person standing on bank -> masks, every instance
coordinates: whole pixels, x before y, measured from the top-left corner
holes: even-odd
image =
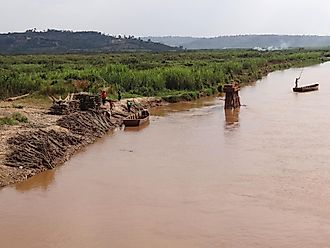
[[[118,90],[117,92],[118,96],[118,101],[122,100],[121,99],[121,93],[119,89]]]
[[[127,100],[127,108],[128,112],[131,112],[131,108],[133,103],[129,100]]]
[[[114,104],[112,100],[110,99],[108,100],[110,105],[110,110],[112,110],[114,106]]]
[[[105,105],[107,96],[107,94],[105,90],[102,90],[101,93],[102,104]]]

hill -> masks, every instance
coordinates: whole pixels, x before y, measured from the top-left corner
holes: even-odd
[[[237,48],[248,48],[267,49],[272,50],[276,49],[295,48],[317,48],[330,47],[330,36],[322,36],[300,35],[238,35],[236,36],[222,36],[211,38],[176,37],[169,36],[165,37],[144,37],[141,39],[146,40],[150,39],[151,41],[158,42],[171,46],[181,46],[187,49],[214,49]]]
[[[49,30],[42,32],[37,32],[33,30],[29,30],[23,33],[16,33],[0,34],[0,54],[21,54],[64,53],[98,52],[125,51],[169,51],[177,49],[163,44],[156,43],[135,38],[133,36],[125,37],[117,37],[105,35],[98,32],[90,31],[78,32],[54,30]]]

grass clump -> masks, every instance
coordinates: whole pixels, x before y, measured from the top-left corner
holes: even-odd
[[[18,112],[14,112],[16,113],[13,113],[11,118],[19,122],[24,123],[28,123],[28,118],[24,115]]]
[[[1,117],[0,120],[0,125],[17,125],[18,123],[17,121],[10,117]]]
[[[18,125],[20,123],[28,123],[28,118],[24,115],[18,112],[16,112],[11,115],[11,116],[4,117],[0,117],[0,125]]]

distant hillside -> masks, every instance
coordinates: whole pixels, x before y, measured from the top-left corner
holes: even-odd
[[[169,46],[178,47],[182,46],[186,48],[186,45],[200,39],[200,38],[189,37],[171,36],[158,37],[154,37],[148,36],[150,37],[142,37],[141,39],[146,41],[149,40],[160,43],[165,44]]]
[[[169,36],[165,37],[145,37],[141,39],[145,40],[150,39],[151,41],[158,42],[168,45],[173,46],[181,46],[187,49],[214,49],[237,48],[247,48],[270,49],[298,48],[317,48],[330,47],[330,36],[318,36],[284,35],[239,35],[235,36],[223,36],[211,38],[204,38],[182,37],[173,37]]]
[[[0,54],[29,54],[52,53],[66,53],[89,52],[99,52],[122,51],[166,51],[175,50],[175,48],[162,44],[145,41],[131,37],[115,37],[102,34],[98,32],[89,31],[83,32],[74,32],[68,31],[50,30],[43,32],[38,32],[31,30],[29,30],[23,33],[16,33],[0,34]]]

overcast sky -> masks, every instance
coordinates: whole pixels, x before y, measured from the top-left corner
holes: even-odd
[[[325,0],[0,0],[0,33],[23,31],[33,28],[39,30],[54,29],[77,30],[93,30],[115,35],[122,34],[140,36],[164,36],[171,35],[205,37],[236,34],[305,34],[330,35],[330,0]]]

